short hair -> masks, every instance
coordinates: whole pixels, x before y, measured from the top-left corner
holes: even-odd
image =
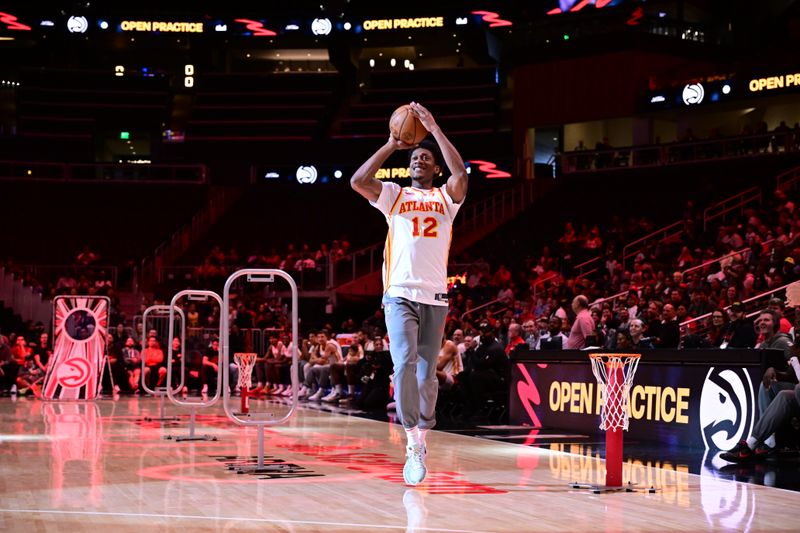
[[[772,319],[774,331],[779,331],[780,325],[780,321],[781,317],[780,314],[773,310],[768,308],[763,310],[759,314],[759,316],[764,314],[769,315]]]
[[[410,166],[412,154],[418,149],[425,149],[431,152],[434,160],[434,164],[441,167],[443,166],[443,158],[441,152],[437,143],[429,139],[424,139],[418,145],[409,150],[408,157]]]
[[[768,305],[775,305],[779,306],[782,311],[785,307],[785,302],[780,298],[774,297],[769,300]]]
[[[584,309],[588,308],[589,304],[588,299],[585,295],[579,295],[575,297],[575,300],[579,306],[583,309]]]

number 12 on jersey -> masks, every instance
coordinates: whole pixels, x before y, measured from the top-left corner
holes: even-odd
[[[427,217],[421,222],[425,225],[422,229],[422,237],[432,237],[434,238],[438,236],[436,229],[438,225],[438,221],[433,217]],[[420,237],[420,222],[419,217],[413,217],[413,237]]]

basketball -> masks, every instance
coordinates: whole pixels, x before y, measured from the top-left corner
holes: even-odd
[[[414,145],[418,144],[426,137],[428,133],[418,118],[414,116],[409,105],[403,105],[395,110],[392,114],[390,120],[390,130],[392,137],[408,145]]]

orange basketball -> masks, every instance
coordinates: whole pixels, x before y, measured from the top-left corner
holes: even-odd
[[[392,114],[390,120],[390,130],[392,137],[408,145],[414,145],[418,144],[426,137],[428,133],[418,118],[414,116],[409,105],[403,105],[395,110]]]

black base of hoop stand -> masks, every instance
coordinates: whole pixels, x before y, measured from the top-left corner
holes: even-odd
[[[175,416],[165,416],[165,402],[166,390],[156,390],[155,396],[159,398],[159,417],[153,417],[147,416],[143,418],[144,421],[149,422],[172,422],[179,421],[181,417]]]
[[[166,436],[165,439],[170,440],[174,440],[175,442],[196,441],[217,441],[217,437],[206,435],[195,435],[196,417],[196,407],[191,407],[190,409],[189,436]]]
[[[226,465],[226,469],[230,471],[234,471],[238,474],[256,474],[279,473],[288,473],[295,470],[297,466],[283,463],[265,465],[264,440],[264,425],[257,426],[258,438],[258,453],[255,464],[244,464],[230,463]]]
[[[587,490],[595,494],[599,494],[619,492],[639,492],[656,493],[657,491],[654,487],[644,488],[630,482],[621,486],[598,485],[574,482],[569,485],[570,488]]]

